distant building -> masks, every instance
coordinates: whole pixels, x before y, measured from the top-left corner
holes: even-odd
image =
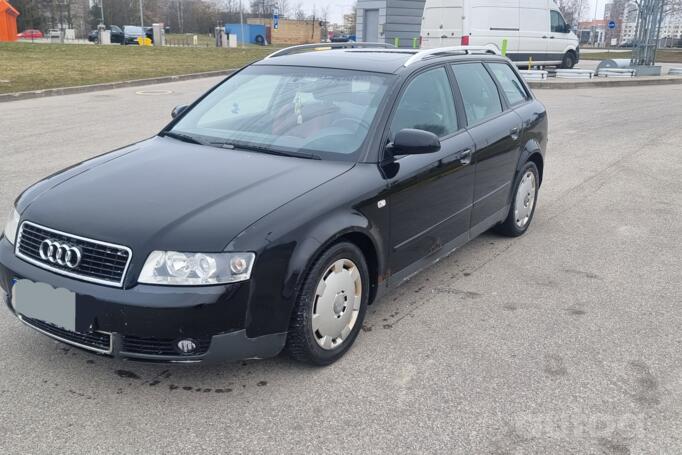
[[[682,11],[675,14],[671,14],[666,17],[661,25],[660,31],[661,45],[666,46],[679,42],[682,38]],[[620,36],[620,42],[632,42],[635,38],[638,13],[638,9],[635,2],[629,1],[624,9],[622,20],[622,24]]]
[[[309,43],[317,43],[327,37],[322,37],[321,21],[280,19],[277,31],[273,27],[273,22],[272,18],[250,18],[246,20],[248,24],[261,24],[265,26],[266,30],[266,40],[273,45],[293,45]]]
[[[401,47],[412,47],[419,42],[425,0],[358,0],[356,15],[356,33],[358,41],[375,42],[383,42],[393,44],[397,44]]]
[[[599,20],[585,21],[580,21],[578,28],[578,35],[581,44],[589,44],[596,47],[605,47],[606,31],[608,28],[608,20],[604,19]]]
[[[352,13],[354,14],[345,14],[343,17],[343,27],[346,33],[351,35],[356,33],[356,14]]]

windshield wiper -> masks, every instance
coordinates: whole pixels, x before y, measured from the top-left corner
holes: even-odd
[[[185,142],[200,145],[206,145],[205,143],[199,140],[192,136],[185,134],[168,131],[161,134],[162,137],[169,137]]]
[[[276,150],[268,147],[251,144],[234,142],[210,142],[209,145],[232,150],[236,149],[256,152],[274,155],[300,158],[317,160],[321,160],[321,157],[315,154],[287,151]]]

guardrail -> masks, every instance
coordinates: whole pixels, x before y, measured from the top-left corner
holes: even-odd
[[[636,70],[633,68],[600,68],[597,74],[598,77],[608,77],[631,78],[636,76]]]
[[[525,80],[529,81],[533,81],[546,80],[548,77],[548,71],[540,70],[519,70],[519,72]]]
[[[595,72],[591,70],[577,69],[557,69],[555,73],[556,78],[565,79],[593,79]]]

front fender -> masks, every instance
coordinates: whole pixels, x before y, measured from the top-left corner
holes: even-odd
[[[385,241],[381,233],[387,232],[388,211],[378,208],[377,202],[381,197],[384,186],[376,165],[358,165],[354,169],[281,207],[251,226],[230,242],[226,249],[233,251],[255,251],[257,257],[252,274],[253,285],[245,325],[249,338],[274,333],[280,333],[288,329],[291,313],[299,290],[308,270],[314,261],[329,245],[345,236],[362,236],[374,249],[379,277],[384,273]]]

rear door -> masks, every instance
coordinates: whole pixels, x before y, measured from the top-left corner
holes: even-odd
[[[472,62],[452,64],[467,119],[467,128],[475,143],[473,162],[475,166],[475,175],[473,205],[470,224],[472,236],[476,236],[503,219],[507,212],[514,173],[520,154],[520,141],[522,126],[521,117],[512,110],[500,93],[497,85],[484,63]]]
[[[391,274],[404,271],[394,279],[399,280],[418,268],[418,261],[440,250],[444,246],[454,248],[467,240],[469,221],[473,199],[474,168],[470,164],[474,144],[464,125],[463,119],[458,115],[453,96],[452,81],[444,65],[422,71],[407,82],[394,108],[389,125],[389,141],[400,130],[408,128],[426,130],[438,135],[441,141],[441,151],[429,154],[401,156],[390,162],[394,173],[390,175],[388,205],[390,213],[390,238],[392,250],[390,261]]]
[[[421,36],[422,42],[422,48],[426,49],[451,46],[457,46],[461,44],[461,37],[465,33],[463,19],[466,15],[463,8],[463,0],[427,0],[424,7],[424,14],[422,20]]]

